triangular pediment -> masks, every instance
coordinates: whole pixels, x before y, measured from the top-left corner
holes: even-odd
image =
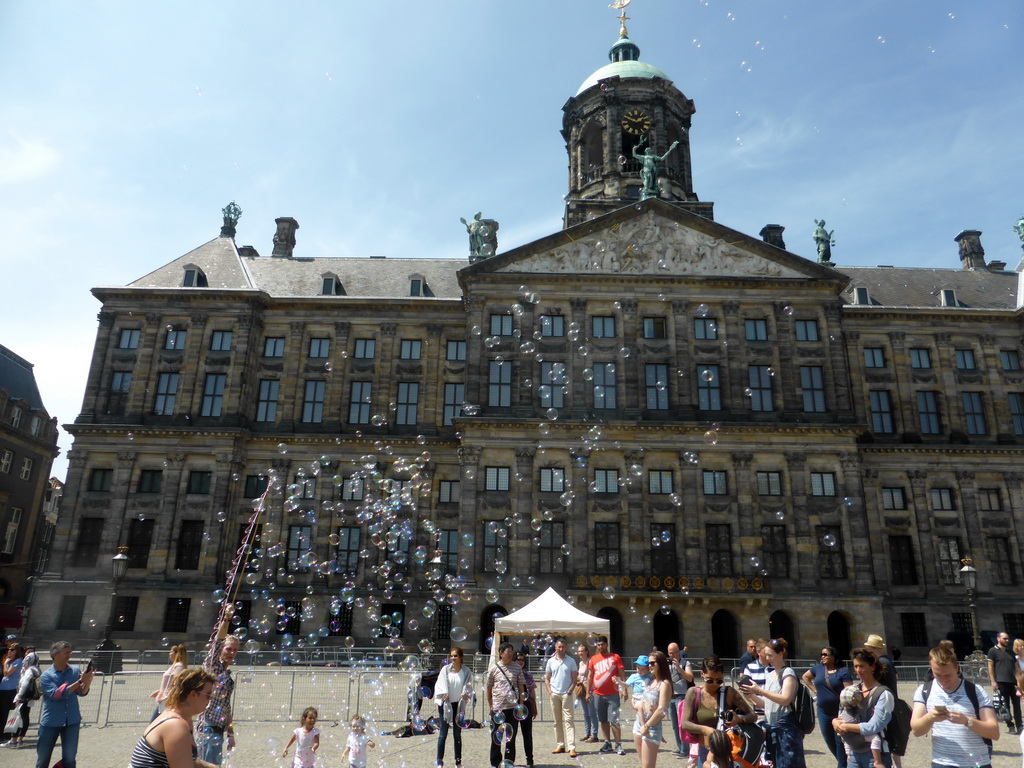
[[[658,200],[650,200],[620,210],[475,264],[462,271],[467,274],[494,273],[619,275],[630,276],[757,279],[761,278],[846,281],[845,277],[828,268]]]

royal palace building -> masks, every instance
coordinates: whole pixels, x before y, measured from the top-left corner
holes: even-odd
[[[828,641],[844,650],[873,632],[917,656],[950,633],[970,645],[973,602],[981,629],[1024,634],[1024,601],[1020,600],[1024,458],[1021,273],[985,258],[978,231],[951,232],[948,268],[845,267],[832,264],[823,222],[817,262],[787,252],[781,226],[767,225],[757,238],[721,225],[694,192],[689,142],[694,105],[662,71],[642,62],[624,27],[607,64],[586,80],[562,110],[569,175],[563,229],[510,251],[496,249],[497,221],[469,221],[470,258],[303,258],[295,218],[278,218],[271,254],[234,242],[238,208],[228,206],[219,236],[126,286],[93,289],[102,306],[82,411],[68,429],[75,439],[53,554],[35,595],[29,632],[36,638],[63,636],[81,645],[100,639],[111,605],[111,557],[123,546],[129,561],[113,607],[113,639],[123,647],[157,647],[162,640],[200,642],[209,635],[227,573],[260,498],[263,504],[244,563],[237,621],[260,646],[380,644],[412,649],[462,634],[481,649],[494,616],[524,605],[548,585],[611,621],[614,648],[632,654],[678,638],[697,651],[737,656],[746,636],[786,636],[801,656]],[[968,594],[961,575],[967,557],[976,569],[977,588]]]

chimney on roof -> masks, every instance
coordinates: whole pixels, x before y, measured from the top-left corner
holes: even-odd
[[[272,258],[292,258],[295,245],[295,233],[299,226],[298,222],[294,218],[288,217],[275,218],[277,229],[273,239],[273,247]]]
[[[954,239],[959,245],[961,263],[963,269],[984,269],[986,265],[983,248],[980,241],[982,231],[972,230],[963,230]]]
[[[782,249],[786,248],[783,238],[783,234],[785,227],[777,224],[766,224],[759,233],[763,241],[778,248]]]
[[[989,271],[998,272],[1005,271],[1007,264],[1005,261],[994,260],[994,261],[988,263],[988,267]]]

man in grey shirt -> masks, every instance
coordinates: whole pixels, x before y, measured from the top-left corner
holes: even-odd
[[[677,747],[677,754],[688,757],[689,751],[689,745],[684,745],[679,735],[678,722],[678,707],[685,697],[686,691],[693,682],[693,675],[690,663],[685,659],[681,658],[679,645],[675,642],[668,644],[667,653],[671,674],[672,690],[672,698],[670,704],[670,716]]]

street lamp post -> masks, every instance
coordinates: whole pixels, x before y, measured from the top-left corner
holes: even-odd
[[[109,674],[121,671],[123,666],[119,647],[112,641],[112,634],[116,618],[117,598],[117,591],[120,583],[126,574],[129,560],[127,553],[129,547],[119,547],[117,554],[111,559],[112,571],[112,586],[111,603],[103,641],[96,648],[99,653],[95,663],[96,670]]]
[[[971,618],[973,650],[969,657],[969,662],[985,665],[987,659],[981,649],[981,641],[977,613],[976,597],[977,579],[977,570],[973,567],[971,558],[965,558],[961,560],[962,566],[959,572],[964,585]]]

